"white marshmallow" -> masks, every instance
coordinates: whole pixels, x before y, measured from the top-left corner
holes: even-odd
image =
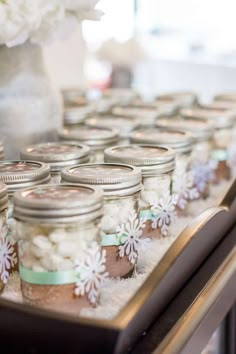
[[[32,239],[32,244],[38,248],[45,251],[49,251],[52,247],[52,245],[48,238],[48,237],[41,235],[39,235],[37,236]]]
[[[51,232],[49,236],[49,240],[54,243],[58,243],[64,240],[66,240],[67,236],[67,232],[66,234],[65,230],[61,229],[57,229],[52,232]]]

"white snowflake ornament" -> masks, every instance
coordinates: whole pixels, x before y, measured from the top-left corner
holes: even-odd
[[[177,199],[178,199],[176,195],[171,195],[168,191],[162,195],[159,199],[153,202],[151,208],[153,216],[152,227],[153,229],[158,228],[160,228],[161,235],[165,237],[166,236],[168,236],[169,228],[170,224],[172,223],[176,216],[176,209]]]
[[[189,171],[181,170],[174,174],[172,187],[173,189],[173,193],[177,195],[177,205],[181,210],[185,209],[189,200],[193,200],[199,198],[200,195],[198,190],[197,189],[194,184],[194,177],[191,170]]]
[[[87,251],[85,256],[83,259],[77,258],[75,264],[75,269],[79,279],[76,284],[74,292],[76,296],[85,296],[85,294],[92,305],[97,305],[100,289],[108,275],[105,264],[106,260],[106,251],[100,249],[97,243],[94,243],[91,248]]]
[[[10,271],[13,266],[16,265],[17,261],[16,252],[15,254],[13,245],[14,246],[15,242],[9,233],[7,226],[3,226],[0,232],[0,278],[3,283],[6,284],[9,278]]]
[[[217,166],[217,162],[212,160],[206,162],[202,161],[194,161],[191,165],[191,170],[193,177],[194,184],[196,187],[199,193],[203,193],[204,192],[206,188],[208,183],[214,180],[215,174],[214,172]]]
[[[140,237],[142,236],[142,230],[145,226],[145,222],[143,218],[139,219],[137,214],[134,210],[130,215],[127,222],[124,224],[120,225],[117,229],[117,234],[120,239],[121,244],[119,247],[119,255],[122,259],[125,255],[128,256],[129,261],[131,264],[135,264],[137,260],[139,247],[141,241]]]

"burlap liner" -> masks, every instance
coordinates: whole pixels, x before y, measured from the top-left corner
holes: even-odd
[[[58,311],[62,312],[66,312],[75,315],[79,313],[82,308],[92,306],[88,300],[86,296],[78,297],[74,295],[75,284],[55,285],[37,285],[26,282],[21,279],[21,288],[24,301],[29,304],[35,306]]]
[[[228,167],[227,162],[226,160],[224,161],[219,161],[217,167],[215,171],[215,177],[213,183],[217,184],[221,182],[219,181],[225,180],[229,180],[231,177],[231,170],[229,166]]]
[[[131,275],[134,269],[134,265],[129,262],[128,257],[129,256],[125,256],[121,258],[119,255],[119,246],[103,246],[102,249],[106,250],[106,269],[109,274],[109,277],[113,277],[115,278],[117,277],[126,278],[130,273]]]
[[[158,228],[153,229],[152,226],[152,220],[148,220],[145,222],[145,226],[142,230],[142,234],[141,238],[148,238],[152,239],[159,238],[163,237],[161,235],[160,229]]]

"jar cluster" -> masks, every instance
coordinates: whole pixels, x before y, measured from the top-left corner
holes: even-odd
[[[194,201],[211,196],[211,185],[233,177],[236,165],[236,95],[218,94],[210,104],[202,104],[193,92],[179,92],[160,95],[151,101],[144,101],[137,92],[130,90],[109,89],[104,91],[97,100],[90,100],[84,90],[68,89],[62,92],[65,104],[63,129],[58,132],[58,141],[26,146],[21,150],[21,161],[3,161],[3,144],[0,145],[0,246],[8,248],[10,264],[0,255],[2,265],[0,277],[0,291],[4,288],[12,270],[19,271],[24,302],[34,305],[75,314],[86,306],[96,306],[99,302],[102,288],[107,278],[121,278],[133,275],[144,242],[171,236],[171,228],[175,226],[176,218],[188,215]]]

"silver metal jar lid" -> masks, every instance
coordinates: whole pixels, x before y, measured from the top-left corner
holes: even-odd
[[[51,171],[59,171],[63,168],[69,166],[76,165],[76,164],[89,162],[89,158],[90,148],[85,145],[80,144],[71,142],[52,142],[50,143],[44,143],[35,145],[31,145],[22,149],[21,152],[21,159],[26,160],[41,161],[49,164],[51,168]]]
[[[116,106],[112,109],[112,113],[117,116],[124,115],[132,117],[138,119],[142,118],[143,119],[143,123],[145,123],[145,120],[149,120],[150,118],[153,122],[159,115],[158,108],[154,106],[147,105],[143,106],[140,105],[136,106],[131,104],[131,105],[120,106]]]
[[[182,107],[188,107],[196,103],[198,99],[196,94],[192,92],[170,92],[172,93],[162,94],[157,97],[156,98],[157,102],[159,100],[163,102],[163,101],[172,102],[170,101],[174,102],[179,105],[180,109]]]
[[[214,130],[214,125],[206,119],[196,118],[181,118],[175,117],[177,118],[171,118],[167,119],[165,118],[161,118],[157,120],[156,126],[162,128],[166,128],[172,130],[180,129],[184,131],[190,132],[196,142],[205,141],[209,140],[213,138]]]
[[[20,189],[35,185],[48,183],[51,177],[50,174],[50,166],[42,162],[30,161],[22,161],[19,160],[15,161],[4,161],[0,162],[0,181],[4,182],[7,186],[10,193]]]
[[[172,148],[177,153],[187,153],[192,151],[193,145],[193,137],[191,133],[185,131],[177,130],[172,130],[164,128],[150,127],[146,128],[141,128],[134,131],[130,134],[131,143],[139,144],[143,144],[163,145],[167,147]]]
[[[230,111],[234,111],[235,114],[236,108],[236,100],[234,101],[233,101],[216,100],[209,103],[203,103],[199,102],[198,104],[200,108],[211,110],[215,110]]]
[[[4,183],[0,182],[0,212],[1,212],[7,208],[8,204],[8,194],[7,187]]]
[[[90,104],[84,104],[82,105],[77,105],[66,107],[64,111],[64,124],[67,125],[74,124],[78,124],[84,122],[85,119],[94,112],[94,107]]]
[[[175,153],[173,150],[166,147],[154,145],[144,144],[138,145],[115,146],[105,150],[104,155],[105,162],[122,163],[135,166],[141,168],[143,175],[156,175],[173,171],[175,167]]]
[[[134,101],[131,104],[137,107],[155,107],[158,113],[158,116],[169,116],[173,115],[177,113],[178,106],[176,103],[172,102],[157,100],[159,101],[153,100],[155,101],[143,101],[142,99],[138,99]]]
[[[229,92],[227,93],[222,93],[215,96],[214,95],[214,100],[221,101],[235,101],[236,103],[236,92]]]
[[[97,126],[102,127],[106,127],[117,130],[122,138],[126,138],[130,135],[129,134],[134,128],[138,126],[139,122],[134,118],[130,116],[123,116],[125,115],[119,116],[115,116],[111,114],[104,114],[106,115],[96,116],[86,119],[86,124],[92,127]]]
[[[69,184],[58,185],[50,185],[33,187],[18,191],[14,195],[14,217],[19,220],[28,221],[42,221],[48,223],[67,223],[81,221],[90,221],[102,216],[103,210],[103,193],[101,189],[88,186]]]
[[[97,163],[92,164],[85,164],[64,169],[62,172],[62,181],[69,182],[91,185],[97,185],[102,187],[106,196],[115,196],[113,195],[123,196],[130,195],[137,192],[141,190],[141,170],[133,166],[120,164],[108,163]]]
[[[85,99],[85,90],[81,88],[75,87],[69,87],[61,90],[62,95],[65,103],[77,102],[76,101],[81,98],[82,99],[81,101],[82,103]]]
[[[103,96],[106,97],[110,97],[115,98],[118,103],[126,103],[131,101],[139,96],[139,95],[136,91],[132,89],[122,88],[110,88],[112,89],[107,89],[103,91]]]
[[[213,123],[216,129],[228,128],[232,128],[234,123],[235,115],[235,113],[230,111],[215,110],[203,109],[199,108],[196,108],[192,109],[185,109],[181,110],[181,115],[186,118],[202,118],[207,119]]]
[[[77,141],[85,144],[92,148],[102,148],[108,146],[113,145],[118,142],[119,136],[117,131],[112,129],[106,128],[96,127],[92,127],[84,125],[80,125],[82,126],[77,126],[72,129],[66,128],[59,132],[60,139]]]

